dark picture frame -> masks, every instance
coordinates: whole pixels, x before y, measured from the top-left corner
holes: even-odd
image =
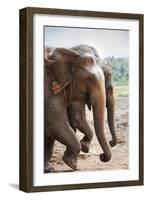
[[[19,14],[20,20],[20,55],[20,136],[19,146],[20,152],[20,161],[19,165],[20,169],[19,174],[19,186],[20,190],[27,192],[41,192],[46,191],[69,190],[81,189],[100,188],[130,186],[143,185],[144,181],[144,163],[143,156],[144,158],[143,146],[144,142],[143,131],[144,133],[143,126],[144,121],[143,114],[144,110],[143,93],[143,78],[144,72],[143,67],[144,51],[143,46],[144,42],[143,31],[144,27],[143,23],[144,16],[141,14],[123,13],[101,12],[77,10],[65,10],[59,9],[41,8],[37,8],[30,7],[21,9]],[[90,17],[97,18],[101,17],[103,18],[126,19],[139,21],[139,179],[137,180],[120,181],[110,182],[98,182],[88,183],[59,185],[55,185],[33,186],[33,116],[33,53],[33,17],[35,14],[39,14],[43,15],[47,14],[64,16],[68,17],[69,16]]]

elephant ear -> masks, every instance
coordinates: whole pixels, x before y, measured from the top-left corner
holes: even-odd
[[[73,50],[64,48],[56,48],[55,51],[61,53],[61,54],[65,54],[70,55],[75,57],[79,57],[79,53]]]
[[[55,54],[57,57],[57,62],[55,67],[55,71],[56,77],[54,81],[52,81],[52,90],[53,94],[57,95],[58,94],[68,85],[72,82],[72,76],[73,78],[76,62],[77,58],[78,60],[79,55],[78,53],[70,49],[62,48],[56,48],[55,50]]]
[[[55,63],[56,61],[56,59],[54,53],[54,48],[46,47],[45,46],[44,53],[44,62],[46,65],[50,65]]]
[[[52,80],[54,80],[56,66],[55,65],[57,61],[57,57],[55,53],[55,48],[47,47],[45,47],[44,52],[44,63],[47,70],[46,72],[50,74],[49,75],[51,79]],[[61,89],[61,85],[59,85],[57,81],[52,81],[52,86],[51,87],[54,94],[58,94],[59,93]]]

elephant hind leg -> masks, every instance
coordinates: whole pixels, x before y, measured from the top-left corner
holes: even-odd
[[[52,138],[45,135],[44,138],[44,173],[54,172],[54,168],[50,165],[49,160],[50,160],[53,153],[54,141],[56,141]]]

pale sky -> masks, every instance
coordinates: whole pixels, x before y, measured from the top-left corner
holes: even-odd
[[[46,26],[45,29],[45,45],[53,47],[63,47],[68,48],[81,44],[86,44],[95,47],[100,57],[103,58],[110,56],[119,57],[129,57],[129,31],[123,30],[112,30],[96,29],[78,28],[74,28],[66,27],[68,28],[62,27],[52,27]]]

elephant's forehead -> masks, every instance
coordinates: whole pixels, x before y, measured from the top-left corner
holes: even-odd
[[[85,53],[80,55],[82,56],[80,57],[87,59],[85,58],[90,58],[94,60],[95,56],[92,54],[88,52]]]
[[[94,75],[94,77],[98,78],[100,80],[104,80],[105,79],[104,74],[102,69],[99,65],[95,64],[96,65],[88,66],[88,64],[85,68],[85,74],[88,75],[89,74],[90,75]]]
[[[88,54],[83,56],[82,55],[80,65],[84,67],[91,65],[91,66],[95,65],[96,61],[94,57],[92,55]]]

